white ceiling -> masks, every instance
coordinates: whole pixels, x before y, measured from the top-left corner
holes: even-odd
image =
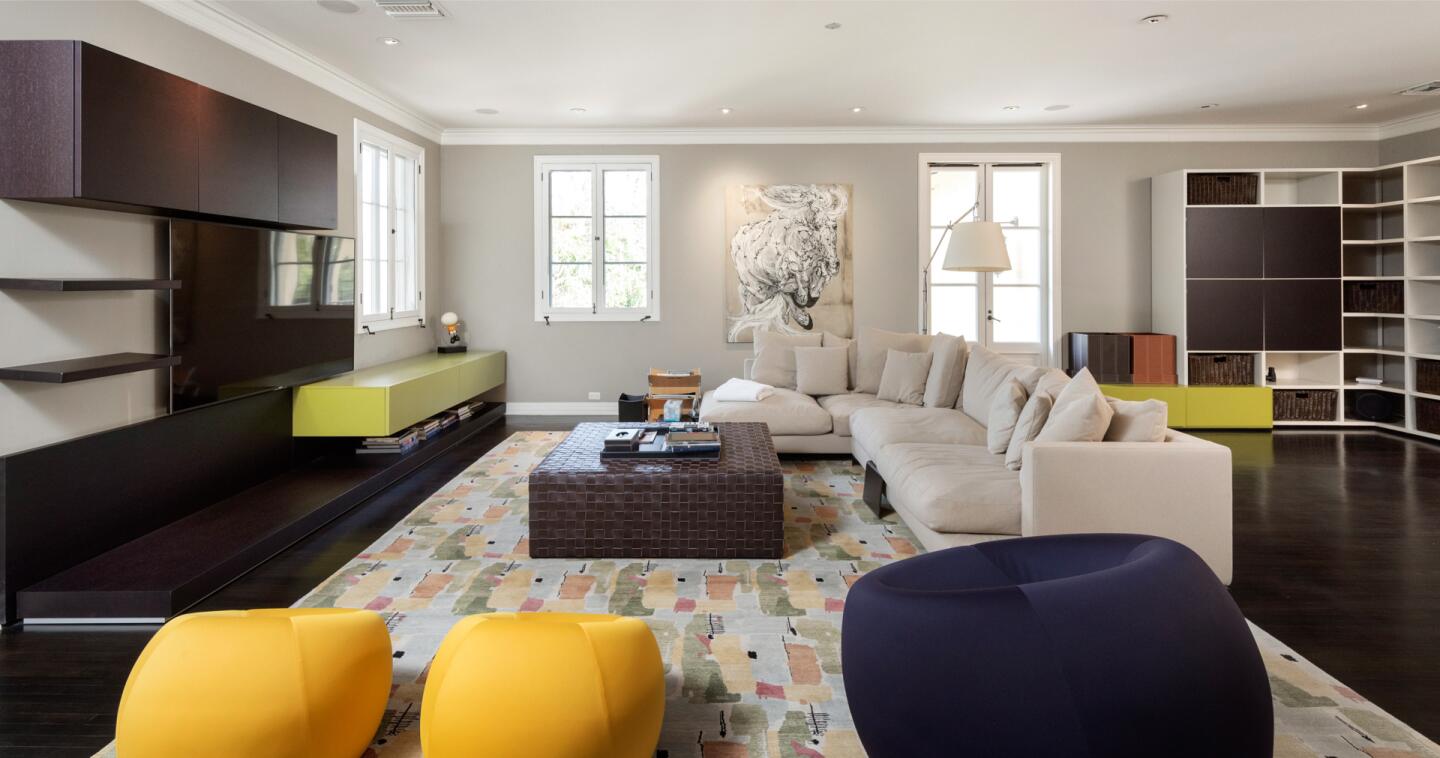
[[[440,20],[391,20],[369,0],[353,0],[356,13],[334,13],[309,0],[219,0],[214,7],[329,65],[428,121],[446,128],[537,128],[1048,127],[1087,125],[1383,124],[1440,109],[1440,97],[1400,97],[1392,92],[1440,76],[1440,2],[899,2],[484,2],[440,0],[448,16]],[[1171,15],[1167,24],[1145,25],[1139,19],[1158,12]],[[403,42],[391,48],[376,41],[389,35]],[[477,115],[476,108],[496,108],[498,115]]]

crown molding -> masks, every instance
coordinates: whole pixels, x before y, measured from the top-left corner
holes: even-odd
[[[1393,121],[1379,125],[1377,129],[1377,138],[1383,140],[1435,129],[1440,129],[1440,111]]]
[[[444,131],[441,126],[402,106],[367,85],[337,69],[293,44],[233,14],[210,0],[140,0],[146,5],[183,23],[218,39],[319,87],[341,98],[434,142],[440,142]]]

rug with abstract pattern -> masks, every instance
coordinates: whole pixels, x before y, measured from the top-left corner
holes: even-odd
[[[527,553],[527,474],[565,434],[527,431],[509,438],[420,505],[412,514],[301,601],[298,606],[367,608],[385,616],[394,644],[394,688],[384,721],[366,758],[420,758],[418,719],[427,666],[447,631],[459,616],[497,611],[607,612],[643,618],[656,635],[666,667],[666,713],[657,758],[864,758],[848,709],[840,669],[840,622],[848,587],[868,570],[924,550],[893,514],[878,520],[862,502],[863,470],[846,460],[785,460],[786,560],[598,560],[530,559]],[[1252,626],[1269,671],[1276,705],[1276,758],[1440,756],[1440,748],[1258,629]]]

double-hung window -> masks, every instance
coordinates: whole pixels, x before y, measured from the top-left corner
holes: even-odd
[[[424,315],[424,270],[425,266],[423,177],[424,151],[418,146],[357,120],[355,124],[356,163],[357,235],[360,263],[358,271],[357,326],[360,331],[371,332],[392,328],[422,325]]]
[[[535,218],[535,317],[537,321],[591,320],[596,321],[659,320],[658,294],[658,156],[536,156]]]

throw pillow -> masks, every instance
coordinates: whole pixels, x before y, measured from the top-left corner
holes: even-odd
[[[1070,381],[1070,377],[1063,370],[1051,368],[1045,371],[1038,381],[1032,394],[1041,393],[1048,395],[1053,401]]]
[[[905,352],[893,349],[888,351],[877,394],[879,399],[919,406],[923,401],[926,383],[934,355],[928,352]]]
[[[975,344],[970,346],[969,357],[964,371],[960,400],[960,409],[973,419],[988,427],[989,409],[995,395],[1011,377],[1019,380],[1027,394],[1033,394],[1041,377],[1046,373],[1046,369],[1015,362],[981,345]]]
[[[925,407],[954,408],[960,394],[968,355],[968,346],[964,338],[941,334],[937,334],[932,337],[930,345],[930,352],[935,355],[927,381],[924,402]]]
[[[989,420],[987,428],[987,447],[990,452],[996,454],[1005,453],[1012,437],[1017,423],[1027,401],[1026,391],[1018,379],[1010,378],[994,396],[988,416]]]
[[[855,377],[854,382],[856,391],[877,395],[887,359],[888,351],[895,350],[911,353],[925,352],[928,348],[930,341],[928,336],[919,334],[890,332],[873,328],[862,331],[858,340],[858,351]]]
[[[1037,389],[1036,393],[1030,396],[1017,422],[1006,452],[1005,463],[1008,470],[1017,471],[1021,469],[1024,445],[1036,438],[1044,426],[1053,406],[1053,397]]]
[[[1056,398],[1048,419],[1035,441],[1088,442],[1098,442],[1103,440],[1114,412],[1087,367],[1076,374]]]
[[[795,347],[794,351],[796,362],[797,390],[805,395],[817,396],[845,394],[849,391],[848,378],[849,350],[845,347]]]
[[[854,339],[844,338],[829,332],[822,332],[822,347],[845,347],[848,352],[848,375],[849,389],[854,389],[857,373],[858,342]]]
[[[751,378],[755,381],[776,387],[796,389],[796,367],[794,347],[820,347],[822,338],[820,334],[790,335],[772,331],[762,331],[758,330],[754,332],[755,362]]]
[[[1107,398],[1108,403],[1114,412],[1110,425],[1104,437],[1105,441],[1138,442],[1164,442],[1168,423],[1168,405],[1163,401],[1152,399],[1141,401],[1129,401]]]

